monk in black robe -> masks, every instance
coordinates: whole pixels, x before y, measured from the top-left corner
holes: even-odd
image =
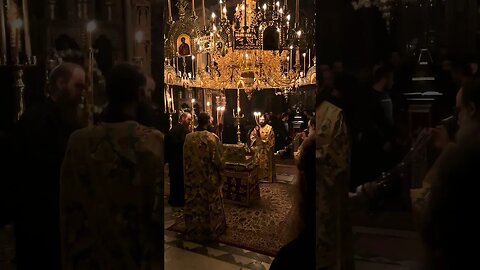
[[[16,257],[17,269],[50,269],[55,270],[60,268],[59,196],[59,184],[60,172],[69,136],[75,130],[82,127],[78,117],[78,106],[81,101],[81,97],[86,85],[85,80],[85,72],[81,66],[70,63],[63,63],[55,68],[50,75],[50,96],[39,104],[30,108],[24,113],[14,129],[12,140],[12,171],[10,175],[15,176],[12,190],[16,198],[14,202],[15,208],[14,222],[16,238]]]
[[[166,151],[165,155],[166,161],[169,165],[170,190],[170,194],[168,202],[171,206],[176,207],[184,206],[184,177],[183,154],[183,147],[186,135],[191,131],[191,124],[192,117],[190,113],[185,112],[180,117],[179,123],[172,128],[167,136],[165,141]]]

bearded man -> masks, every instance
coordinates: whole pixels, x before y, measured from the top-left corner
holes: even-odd
[[[268,125],[266,121],[265,116],[260,116],[258,125],[253,129],[250,135],[250,147],[254,150],[256,157],[258,161],[258,177],[259,181],[266,182],[274,182],[276,174],[275,171],[274,153],[275,145],[275,135],[272,126]]]

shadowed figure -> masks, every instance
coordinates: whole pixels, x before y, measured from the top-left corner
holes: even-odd
[[[63,63],[53,69],[49,77],[50,82],[49,97],[39,104],[26,110],[14,129],[12,147],[14,164],[12,174],[16,176],[13,193],[16,194],[15,207],[15,222],[17,269],[60,269],[59,200],[59,188],[60,168],[63,160],[68,138],[73,131],[81,127],[77,109],[80,102],[82,93],[85,88],[85,72],[81,66],[70,63]]]

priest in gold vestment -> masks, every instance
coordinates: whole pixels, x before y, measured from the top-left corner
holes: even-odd
[[[348,216],[348,199],[350,151],[350,141],[344,116],[343,110],[327,100],[328,98],[318,105],[316,111],[316,170],[317,174],[316,181],[316,253],[317,269],[349,270],[354,268],[353,263],[352,236],[351,226]]]
[[[223,154],[223,147],[217,135],[207,130],[211,124],[209,113],[201,112],[198,117],[198,127],[197,131],[187,134],[185,139],[184,148],[184,170],[185,202],[184,217],[186,228],[186,235],[187,239],[197,242],[208,242],[215,241],[226,229],[226,219],[224,209],[222,193],[223,180],[220,174],[225,165]]]
[[[268,125],[265,120],[265,116],[260,116],[258,125],[254,128],[250,134],[250,147],[253,148],[256,157],[258,161],[258,177],[259,181],[268,182],[274,182],[276,174],[275,171],[274,153],[275,145],[275,135],[272,126]]]

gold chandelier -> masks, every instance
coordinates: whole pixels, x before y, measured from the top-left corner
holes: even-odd
[[[286,1],[282,6],[278,1],[267,0],[263,5],[259,5],[256,0],[244,0],[236,6],[234,16],[229,20],[226,0],[219,0],[220,17],[213,13],[207,21],[205,13],[205,7],[202,0],[202,8],[203,30],[195,12],[195,8],[191,8],[191,16],[187,16],[187,8],[188,4],[186,0],[179,0],[176,4],[179,10],[179,19],[174,22],[171,12],[171,0],[168,1],[170,27],[165,46],[165,80],[167,84],[181,86],[185,88],[200,88],[220,90],[231,89],[244,89],[250,99],[255,90],[268,89],[277,89],[281,94],[289,93],[303,85],[315,85],[316,77],[314,55],[314,50],[300,41],[304,31],[300,30],[299,15],[299,0],[296,1],[296,9],[295,22],[290,23],[291,17]],[[192,7],[196,3],[192,0]]]

